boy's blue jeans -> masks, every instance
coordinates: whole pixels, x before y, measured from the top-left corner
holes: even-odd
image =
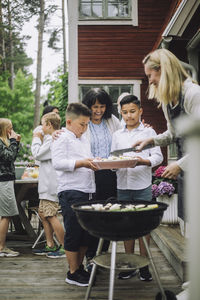
[[[152,201],[152,185],[150,185],[150,186],[144,189],[136,190],[124,190],[118,189],[117,192],[117,199],[121,201]]]

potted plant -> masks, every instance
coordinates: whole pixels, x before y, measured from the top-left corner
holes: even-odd
[[[165,178],[161,177],[166,167],[167,166],[161,166],[154,172],[153,176],[152,185],[152,197],[157,199],[156,200],[159,202],[163,202],[168,204],[168,207],[163,216],[162,223],[169,224],[177,224],[178,222],[178,218],[177,187],[177,181],[175,180]]]

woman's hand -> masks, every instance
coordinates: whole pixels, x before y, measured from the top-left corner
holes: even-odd
[[[176,162],[173,163],[167,166],[165,170],[161,176],[161,177],[166,178],[172,179],[176,179],[179,174],[181,171],[181,169]]]
[[[145,147],[144,146],[151,144],[154,144],[154,142],[153,138],[148,138],[148,139],[137,141],[134,145],[133,143],[132,147],[136,147],[138,152],[143,151],[141,150]]]
[[[17,139],[15,140],[19,142],[21,138],[21,135],[14,132],[16,131],[12,130],[11,131],[11,132],[9,136],[9,140],[10,139],[12,138]]]
[[[151,124],[146,123],[144,119],[142,119],[142,124],[143,124],[145,128],[149,128],[149,127],[153,128],[153,126],[149,125]]]

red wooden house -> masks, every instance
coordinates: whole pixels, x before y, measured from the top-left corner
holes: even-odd
[[[143,116],[146,122],[150,123],[155,129],[157,133],[162,132],[166,129],[166,123],[161,110],[157,108],[157,103],[152,100],[148,100],[146,94],[148,83],[144,73],[142,62],[145,55],[154,49],[161,47],[166,47],[174,53],[183,61],[190,64],[189,68],[194,76],[200,79],[200,29],[200,0],[164,0],[160,1],[154,0],[68,0],[69,32],[69,102],[74,102],[81,101],[83,94],[92,87],[100,86],[107,90],[111,96],[115,105],[115,112],[117,115],[116,102],[118,97],[121,93],[126,91],[134,94],[140,98],[143,106],[144,112]],[[167,156],[165,151],[165,161]]]

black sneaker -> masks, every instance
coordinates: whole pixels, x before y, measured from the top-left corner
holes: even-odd
[[[144,267],[139,269],[140,273],[140,280],[143,281],[152,281],[152,276],[150,272],[149,273],[149,269],[148,266],[146,266]]]
[[[73,273],[71,275],[70,271],[67,272],[67,276],[65,280],[65,282],[66,282],[73,285],[82,286],[88,286],[89,282],[89,278],[87,278],[82,274],[82,270],[81,272],[79,269],[77,270]]]
[[[137,269],[133,270],[121,272],[118,274],[118,279],[120,279],[124,280],[129,279],[133,277],[137,274],[137,270],[135,270]]]
[[[89,281],[90,275],[91,274],[84,269],[84,265],[82,263],[79,267],[79,271],[86,279],[87,277]]]

